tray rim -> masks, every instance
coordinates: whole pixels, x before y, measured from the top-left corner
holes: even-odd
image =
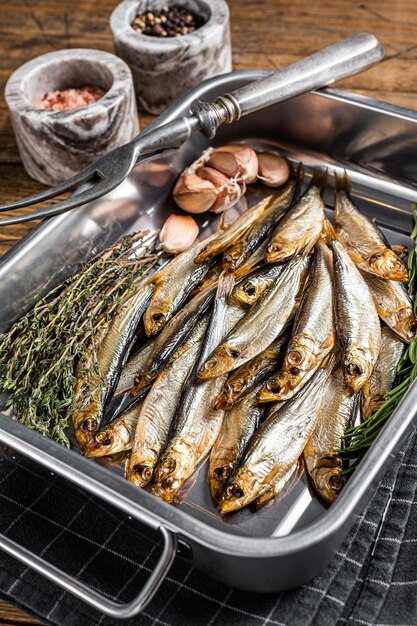
[[[409,431],[417,429],[413,423],[417,417],[417,404],[412,397],[417,395],[417,382],[415,382],[402,401],[335,503],[319,518],[307,526],[282,537],[257,537],[233,534],[213,527],[182,510],[174,507],[135,487],[122,478],[72,450],[68,450],[0,413],[0,441],[120,509],[129,515],[156,529],[163,526],[182,537],[209,549],[230,556],[246,558],[274,558],[300,552],[334,535],[355,516],[375,481],[382,475],[385,464],[397,449]],[[202,96],[213,87],[224,88],[231,80],[240,79],[247,82],[261,78],[271,72],[264,70],[242,70],[209,79],[188,92],[146,129],[154,128],[172,119],[187,110],[193,100]],[[417,111],[342,90],[326,88],[315,92],[318,96],[352,104],[376,111],[383,111],[396,117],[417,123]],[[44,229],[53,227],[63,216],[58,216],[39,224],[0,258],[0,266],[18,254]]]

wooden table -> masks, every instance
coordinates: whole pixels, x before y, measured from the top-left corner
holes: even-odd
[[[278,69],[322,47],[360,31],[370,31],[380,38],[385,47],[386,56],[383,63],[363,74],[346,80],[338,85],[356,92],[412,108],[417,108],[417,23],[416,0],[366,0],[362,2],[349,0],[294,0],[287,2],[280,0],[230,0],[234,68],[239,69],[255,68]],[[35,3],[19,0],[5,2],[0,0],[0,87],[1,93],[10,74],[24,62],[45,52],[70,47],[91,47],[113,52],[109,21],[109,16],[117,2],[106,0],[39,0]],[[0,97],[0,204],[38,192],[44,187],[28,177],[22,167],[4,99]],[[33,223],[4,228],[0,233],[0,256],[28,231]],[[39,623],[0,601],[0,624]],[[150,116],[141,115],[142,128],[151,120]]]

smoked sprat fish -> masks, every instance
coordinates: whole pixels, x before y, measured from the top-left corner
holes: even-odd
[[[301,253],[306,254],[313,248],[322,231],[325,217],[324,210],[324,205],[321,192],[326,180],[326,172],[316,171],[308,188],[296,203],[279,222],[271,238],[265,258],[268,263],[281,262]]]
[[[215,233],[202,247],[195,255],[194,261],[196,264],[205,263],[226,250],[240,237],[250,228],[263,213],[268,205],[270,200],[270,195],[252,207],[244,212],[230,225],[226,228]]]
[[[272,411],[252,438],[243,456],[238,468],[232,475],[223,491],[220,501],[220,510],[222,514],[228,513],[239,509],[247,505],[270,489],[272,481],[281,481],[295,465],[302,453],[307,441],[315,426],[323,394],[324,386],[333,366],[333,359],[331,358],[325,367],[319,370],[307,384],[290,400]]]
[[[267,289],[272,286],[282,273],[285,267],[285,264],[274,264],[276,265],[265,266],[258,269],[253,272],[246,278],[236,285],[233,291],[232,297],[243,304],[252,305],[256,303],[265,291]]]
[[[382,339],[379,357],[369,379],[362,389],[361,402],[361,408],[362,418],[366,420],[377,410],[381,407],[385,400],[385,395],[393,386],[396,376],[397,367],[405,351],[405,343],[387,326],[383,326],[382,331]]]
[[[370,291],[359,270],[338,241],[333,241],[331,245],[334,259],[335,311],[335,319],[337,334],[346,384],[350,394],[360,390],[369,378],[379,354],[381,342],[381,328],[377,312]]]
[[[264,293],[257,303],[252,306],[243,318],[227,336],[222,343],[212,354],[200,369],[199,374],[199,380],[207,380],[215,378],[231,371],[258,355],[270,345],[281,333],[289,319],[293,315],[305,268],[309,266],[309,257],[297,257],[286,264],[282,273],[274,285]]]
[[[342,368],[338,364],[325,384],[322,400],[318,413],[316,424],[303,452],[303,457],[306,471],[314,491],[324,503],[329,504],[334,501],[344,485],[345,479],[341,474],[342,468],[342,461],[334,450],[340,447],[344,432],[353,423],[358,403],[358,395],[350,395],[346,389]]]
[[[415,333],[416,323],[411,300],[406,290],[402,284],[397,281],[389,281],[381,279],[375,276],[364,272],[363,277],[370,290],[377,312],[383,321],[404,341],[409,344],[413,338]]]
[[[196,267],[194,257],[217,236],[214,234],[202,242],[198,243],[175,257],[152,277],[151,280],[155,286],[154,293],[144,316],[144,323],[145,331],[148,336],[153,336],[158,334],[169,320],[174,316],[194,288],[203,278],[209,269],[209,263],[203,263]]]
[[[196,381],[196,374],[200,364],[211,350],[215,347],[242,316],[244,311],[240,306],[226,302],[234,282],[227,277],[220,281],[212,313],[199,358],[191,374],[177,410],[169,442],[159,461],[155,474],[153,494],[171,503],[178,494],[185,481],[189,478],[199,464],[209,453],[219,433],[225,411],[213,408],[214,401],[225,381],[225,377],[200,383]]]
[[[224,253],[223,260],[224,266],[231,269],[235,269],[244,263],[256,249],[261,242],[269,235],[279,219],[283,214],[292,204],[297,188],[298,182],[296,177],[292,175],[282,192],[271,197],[265,209],[242,238],[237,241],[231,248]]]
[[[165,366],[154,382],[144,402],[138,417],[134,438],[132,453],[126,464],[126,478],[131,482],[141,487],[145,486],[152,478],[160,456],[167,442],[169,432],[181,395],[184,385],[201,349],[201,344],[207,325],[207,319],[202,319],[197,325],[184,345],[178,349],[171,363]]]
[[[145,387],[151,383],[162,370],[165,365],[169,362],[177,350],[186,340],[198,322],[207,311],[213,299],[216,289],[216,284],[213,283],[190,299],[183,307],[165,326],[160,333],[153,341],[151,349],[144,363],[141,363],[141,367],[136,370],[134,381],[131,386],[131,394],[135,396]]]
[[[92,440],[85,446],[84,451],[85,455],[91,457],[102,457],[132,450],[134,435],[139,415],[143,404],[139,402],[132,407],[101,430],[94,434]]]
[[[76,372],[76,386],[77,402],[72,418],[75,435],[78,443],[82,449],[91,440],[93,433],[97,431],[102,420],[106,404],[116,386],[127,354],[132,345],[139,324],[153,292],[153,286],[142,282],[135,287],[136,292],[125,300],[117,314],[100,333],[100,338],[90,351],[89,364],[79,361]]]
[[[376,225],[357,209],[350,196],[350,182],[346,173],[343,178],[335,177],[335,206],[334,215],[336,236],[352,259],[361,270],[375,275],[382,279],[407,282],[407,269],[399,256],[389,246],[385,238]]]
[[[215,401],[215,407],[229,410],[256,386],[261,385],[276,368],[282,360],[289,337],[289,332],[284,332],[272,344],[257,356],[240,367],[231,374],[227,380],[221,393]]]
[[[308,381],[334,346],[336,340],[333,315],[333,293],[332,254],[323,241],[318,241],[314,261],[309,280],[303,294],[302,300],[295,319],[292,335],[286,350],[282,366],[278,373],[270,378],[260,392],[258,398],[262,402],[288,400]]]
[[[210,492],[213,501],[216,505],[225,484],[237,465],[252,435],[258,427],[263,415],[264,408],[257,403],[256,396],[258,388],[256,387],[229,411],[225,414],[219,435],[211,451],[208,473]]]

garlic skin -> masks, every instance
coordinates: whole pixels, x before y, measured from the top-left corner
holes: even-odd
[[[209,212],[220,213],[226,211],[234,206],[246,192],[246,186],[244,182],[238,183],[232,179],[227,187],[220,191],[215,202],[211,208]]]
[[[246,186],[244,182],[239,183],[233,178],[229,178],[217,170],[208,166],[204,166],[197,170],[197,174],[202,178],[211,182],[216,186],[217,198],[210,210],[211,212],[218,213],[224,212],[235,205],[246,190]]]
[[[288,180],[290,173],[290,168],[286,159],[275,153],[263,152],[257,154],[259,166],[258,173],[258,179],[262,181],[267,187],[278,187],[284,184]]]
[[[191,173],[184,171],[180,176],[173,190],[173,196],[178,206],[187,212],[196,214],[208,211],[214,204],[217,198],[217,193],[215,185],[211,182],[200,177],[195,173]]]
[[[182,252],[191,247],[198,236],[199,232],[199,228],[195,220],[190,216],[185,216],[172,214],[166,220],[160,232],[159,237],[161,245],[165,252],[174,254]]]
[[[242,145],[231,145],[213,149],[209,156],[207,163],[209,166],[218,170],[230,178],[234,178],[239,182],[244,182],[249,185],[257,180],[258,172],[258,160],[256,152],[248,146]]]

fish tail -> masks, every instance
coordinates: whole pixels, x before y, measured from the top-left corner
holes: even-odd
[[[324,239],[327,244],[329,244],[336,238],[334,228],[330,221],[326,218],[325,217],[322,234]]]
[[[328,174],[327,172],[327,168],[323,170],[316,168],[313,172],[312,178],[309,186],[310,188],[314,186],[319,188],[321,193],[324,189],[327,183],[327,178]]]
[[[301,194],[301,188],[305,173],[305,169],[302,162],[298,163],[297,167],[295,169],[293,164],[290,161],[289,165],[290,169],[290,179],[294,179],[296,183],[295,185],[295,189],[293,197],[293,201],[298,199]]]
[[[349,197],[351,193],[351,181],[345,169],[343,176],[339,176],[335,171],[334,174],[334,189],[336,195],[339,191],[344,191]]]
[[[217,298],[226,298],[230,296],[234,288],[235,284],[235,275],[233,272],[227,271],[223,271],[219,278],[216,295]]]

